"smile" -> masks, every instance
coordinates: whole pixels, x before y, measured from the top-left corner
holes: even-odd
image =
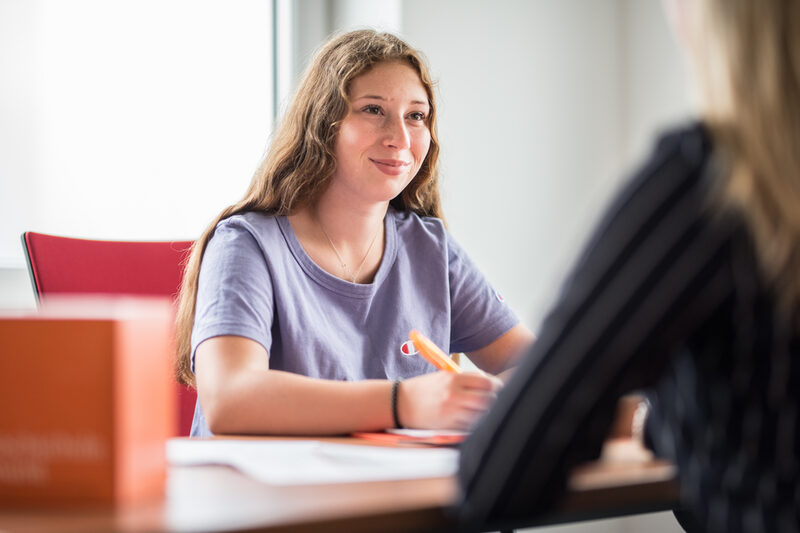
[[[410,163],[401,160],[391,159],[376,159],[368,158],[381,172],[391,175],[399,175],[405,173],[410,164]]]

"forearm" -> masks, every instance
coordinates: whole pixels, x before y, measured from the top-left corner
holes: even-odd
[[[224,380],[217,380],[215,386],[201,391],[200,397],[202,406],[211,431],[216,434],[267,434],[316,435],[349,433],[356,431],[371,431],[393,426],[391,410],[391,382],[384,380],[368,380],[357,382],[347,382],[317,379],[277,370],[255,370],[243,372]]]
[[[517,367],[511,367],[502,372],[501,372],[496,375],[504,384],[508,382],[511,378],[516,368]]]
[[[231,336],[212,338],[200,344],[196,351],[196,376],[199,398],[210,432],[217,434],[262,434],[323,435],[378,430],[394,426],[391,401],[393,382],[381,379],[352,382],[318,379],[268,368],[268,354],[261,345],[249,339]],[[408,427],[462,429],[470,428],[477,417],[485,411],[494,399],[498,384],[496,379],[472,373],[435,372],[407,379],[397,390],[397,409],[400,422]]]
[[[534,342],[535,338],[532,332],[523,324],[519,324],[483,348],[467,354],[470,360],[483,371],[498,376],[504,383],[508,380],[519,360]]]

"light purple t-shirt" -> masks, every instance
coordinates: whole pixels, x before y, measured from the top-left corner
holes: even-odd
[[[287,218],[251,212],[221,220],[204,254],[200,274],[192,342],[192,366],[194,370],[194,350],[203,340],[222,335],[244,336],[261,344],[269,355],[269,367],[317,378],[348,380],[408,378],[436,370],[425,359],[404,347],[411,329],[418,329],[446,352],[468,352],[485,347],[520,321],[452,238],[440,220],[389,209],[386,217],[385,251],[372,284],[354,284],[331,275],[315,264],[303,249]],[[211,436],[198,400],[191,432],[192,436]]]

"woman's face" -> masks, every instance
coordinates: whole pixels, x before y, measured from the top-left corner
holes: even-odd
[[[331,186],[341,192],[370,201],[386,202],[397,196],[416,175],[427,154],[430,144],[428,121],[430,110],[427,93],[415,69],[401,60],[377,64],[365,73],[353,79],[349,88],[349,112],[341,122],[334,147],[337,165]]]

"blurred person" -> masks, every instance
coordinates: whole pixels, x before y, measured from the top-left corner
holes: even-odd
[[[191,434],[338,434],[395,427],[468,429],[493,401],[501,380],[486,374],[438,372],[417,353],[408,339],[410,329],[419,329],[445,350],[464,352],[482,369],[494,375],[507,369],[532,336],[445,229],[439,195],[435,97],[429,70],[419,53],[394,35],[361,30],[332,37],[314,57],[243,200],[221,212],[194,245],[182,286],[177,327],[179,346],[179,379],[197,387],[198,397]]]
[[[525,525],[554,507],[564,492],[569,473],[578,463],[597,457],[613,418],[618,398],[629,391],[651,388],[651,406],[646,435],[657,453],[678,465],[682,505],[677,517],[687,531],[746,532],[800,530],[800,217],[800,3],[796,0],[678,0],[669,5],[678,34],[688,52],[703,100],[699,121],[663,135],[650,157],[613,202],[570,273],[532,348],[462,448],[459,478],[462,499],[456,509],[466,530]]]

